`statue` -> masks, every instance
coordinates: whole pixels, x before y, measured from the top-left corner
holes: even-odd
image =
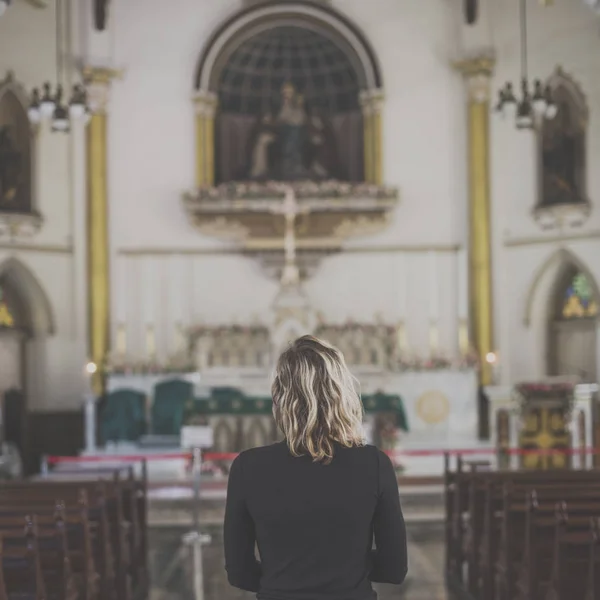
[[[266,179],[271,175],[270,168],[270,164],[273,160],[270,160],[271,150],[276,139],[275,130],[271,114],[267,113],[262,118],[259,126],[254,147],[252,150],[252,157],[250,174],[250,178],[254,180]]]
[[[17,200],[20,175],[21,158],[19,153],[16,150],[10,136],[9,126],[2,126],[0,129],[0,208],[14,208]]]
[[[286,83],[282,89],[282,104],[277,121],[281,159],[280,168],[280,178],[284,180],[294,180],[307,178],[308,172],[304,165],[303,155],[307,142],[307,118],[305,110],[303,96],[296,94],[294,86],[290,83]]]
[[[320,115],[315,114],[309,115],[305,106],[304,97],[296,92],[295,87],[289,82],[283,85],[281,92],[281,107],[274,121],[269,113],[264,114],[252,137],[251,156],[249,172],[250,179],[255,180],[273,179],[287,181],[324,179],[332,175],[332,159],[335,155],[331,132]]]

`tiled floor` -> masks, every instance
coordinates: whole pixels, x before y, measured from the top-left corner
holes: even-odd
[[[379,585],[378,590],[380,600],[449,600],[443,581],[443,544],[442,529],[439,524],[409,525],[409,576],[403,586]],[[151,553],[150,557],[153,576],[153,589],[151,600],[194,600],[192,589],[193,571],[191,560],[181,543],[182,537],[187,530],[180,527],[164,526],[151,528],[150,541]],[[223,565],[223,552],[220,525],[205,525],[201,530],[211,535],[212,541],[203,548],[203,564],[205,600],[244,600],[254,598],[253,594],[245,593],[230,587],[226,581]]]

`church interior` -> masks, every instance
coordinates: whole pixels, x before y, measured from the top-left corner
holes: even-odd
[[[600,403],[600,209],[600,0],[0,0],[0,539],[23,541],[27,567],[13,568],[0,558],[0,598],[81,598],[230,600],[247,596],[227,586],[222,564],[221,531],[228,469],[236,453],[282,439],[271,414],[270,383],[275,359],[291,340],[309,333],[338,346],[361,385],[365,438],[393,456],[409,533],[409,578],[402,587],[381,586],[380,599],[600,599]],[[58,522],[87,532],[60,584],[44,573],[43,536],[51,537]]]

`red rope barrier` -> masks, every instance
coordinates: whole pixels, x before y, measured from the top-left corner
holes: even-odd
[[[389,455],[400,457],[404,456],[421,457],[450,455],[454,456],[485,455],[504,454],[521,456],[526,455],[571,455],[596,454],[600,453],[600,449],[592,447],[584,448],[546,449],[532,449],[508,448],[501,450],[494,448],[429,449],[415,450],[405,450],[387,451]],[[173,453],[110,455],[72,456],[50,456],[46,457],[47,464],[52,465],[70,463],[90,464],[95,463],[120,463],[167,460],[192,460],[192,452],[174,452]],[[207,452],[202,454],[203,462],[234,460],[238,453],[226,453]]]

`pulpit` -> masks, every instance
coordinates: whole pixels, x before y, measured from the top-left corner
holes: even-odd
[[[515,393],[520,412],[520,428],[518,436],[519,447],[521,451],[521,467],[527,469],[540,469],[569,468],[571,464],[572,436],[571,425],[575,386],[572,383],[524,383],[516,386]]]

